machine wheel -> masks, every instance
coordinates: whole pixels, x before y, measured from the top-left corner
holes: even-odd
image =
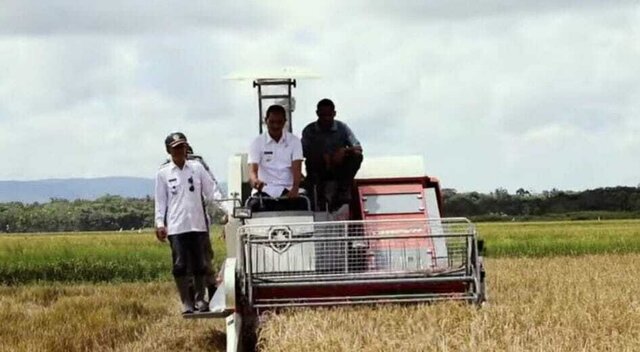
[[[256,351],[257,343],[257,331],[258,319],[256,314],[253,309],[248,309],[246,305],[243,304],[241,309],[242,313],[241,327],[240,348],[239,350],[245,352],[252,352]]]
[[[485,245],[484,240],[480,239],[478,241],[478,252],[479,254],[478,259],[480,263],[480,284],[481,286],[479,291],[480,295],[479,303],[480,305],[484,304],[487,300],[485,275],[485,270],[483,260],[485,252]]]
[[[246,289],[244,285],[244,279],[240,276],[236,275],[236,307],[241,317],[241,332],[238,343],[239,345],[238,351],[247,352],[252,352],[256,351],[257,343],[257,336],[258,318],[255,310],[250,305],[246,296]]]
[[[480,307],[486,300],[486,294],[485,273],[482,254],[484,251],[484,241],[479,240],[477,246],[472,249],[472,255],[471,257],[474,263],[478,263],[479,271],[477,274],[479,277],[479,287],[474,288],[478,295],[477,299],[474,303]]]
[[[482,257],[479,258],[481,264],[480,281],[479,300],[478,304],[480,305],[484,304],[487,300],[486,290],[485,273],[484,267],[483,264]]]

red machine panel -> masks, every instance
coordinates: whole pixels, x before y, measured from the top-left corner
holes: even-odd
[[[395,224],[382,222],[365,224],[364,236],[383,236],[387,234],[397,236],[414,236],[410,238],[398,238],[380,239],[369,241],[369,256],[367,265],[368,271],[375,272],[398,273],[427,271],[435,266],[434,245],[432,239],[427,236],[430,232],[428,222],[414,222],[413,226],[399,230]],[[416,182],[403,184],[373,185],[363,185],[358,188],[358,192],[363,220],[427,219],[429,216],[425,200],[423,184],[416,179]]]

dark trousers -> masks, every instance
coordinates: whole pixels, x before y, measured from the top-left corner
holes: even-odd
[[[180,234],[168,236],[170,242],[172,254],[173,264],[172,272],[175,277],[183,277],[192,274],[195,276],[200,276],[212,273],[211,262],[212,254],[207,252],[211,250],[211,246],[208,232],[189,232]]]
[[[309,210],[308,205],[306,200],[302,198],[294,198],[290,199],[286,198],[279,198],[277,199],[264,192],[258,192],[249,199],[248,206],[253,212],[268,211],[304,210]],[[283,197],[287,195],[289,191],[285,189],[279,197]]]
[[[324,164],[312,166],[311,170],[313,170],[307,177],[305,181],[305,188],[315,197],[311,203],[316,205],[316,210],[324,210],[327,203],[331,211],[336,209],[350,200],[351,189],[355,176],[361,165],[363,158],[363,154],[349,154],[344,157],[342,164],[331,170],[326,170]]]
[[[336,181],[337,181],[339,186],[346,187],[351,187],[354,178],[360,168],[363,158],[363,154],[349,154],[345,156],[343,163],[334,171]]]

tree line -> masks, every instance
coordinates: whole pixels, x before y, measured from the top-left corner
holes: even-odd
[[[539,194],[534,194],[521,188],[511,195],[506,189],[500,188],[488,194],[473,192],[459,193],[453,189],[443,189],[444,208],[446,216],[462,216],[474,218],[478,220],[505,220],[516,219],[520,220],[535,219],[595,219],[601,217],[629,218],[640,217],[640,187],[618,187],[600,188],[578,192],[553,189]]]
[[[153,216],[154,206],[153,199],[149,197],[140,199],[108,195],[94,200],[76,200],[72,201],[61,199],[53,199],[49,202],[24,204],[19,202],[0,203],[0,231],[9,232],[58,232],[112,230],[127,230],[153,227]]]
[[[553,190],[535,194],[520,188],[513,195],[501,187],[490,193],[468,192],[458,192],[453,189],[442,189],[445,216],[460,216],[469,217],[475,220],[582,219],[604,217],[640,217],[640,187],[609,187],[578,192]],[[154,226],[153,214],[154,203],[152,198],[126,198],[118,196],[109,195],[93,200],[75,200],[53,199],[49,202],[24,204],[19,202],[0,203],[0,232],[59,232],[127,230],[149,228]],[[215,212],[211,214],[214,218],[221,214]]]

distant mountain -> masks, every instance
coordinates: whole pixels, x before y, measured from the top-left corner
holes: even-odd
[[[26,203],[39,202],[47,202],[52,198],[69,199],[67,200],[82,199],[92,200],[107,194],[139,198],[154,194],[154,179],[130,177],[104,177],[102,178],[89,178],[53,179],[29,181],[0,181],[0,202],[6,202],[17,201]]]
[[[84,178],[52,179],[29,181],[0,181],[0,203],[16,201],[26,203],[41,202],[48,202],[52,198],[73,200],[80,199],[93,200],[105,195],[118,195],[124,197],[143,198],[148,195],[153,197],[155,180],[149,178],[127,177],[104,177],[102,178]],[[226,194],[226,183],[220,181],[219,185],[222,189],[223,195]]]

